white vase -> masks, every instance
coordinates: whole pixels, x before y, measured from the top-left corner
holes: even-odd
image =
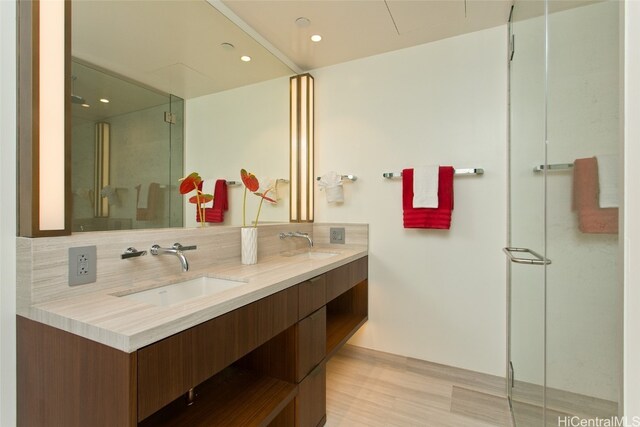
[[[257,264],[257,241],[258,231],[257,227],[241,227],[241,260],[242,264]]]

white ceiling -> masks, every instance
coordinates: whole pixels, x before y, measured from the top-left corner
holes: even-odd
[[[283,76],[294,74],[289,68],[212,6],[204,0],[138,0],[118,1],[72,0],[72,56],[160,90],[185,98],[191,98]],[[225,42],[233,44],[236,49],[226,50],[220,45]],[[249,55],[252,59],[250,63],[240,61],[241,55]],[[81,96],[89,96],[85,91]]]
[[[309,70],[408,47],[500,25],[507,23],[512,0],[305,0],[224,0],[224,4],[302,69]],[[305,28],[298,27],[294,21],[300,17],[310,18],[311,24]],[[319,34],[324,38],[318,43],[314,43],[308,38],[314,34]]]
[[[82,61],[157,89],[187,99],[360,58],[413,46],[445,38],[506,24],[513,0],[163,0],[72,0],[72,55]],[[93,85],[84,80],[96,73],[85,73],[76,80],[76,92],[94,106],[99,96],[130,98],[133,90],[130,84]],[[518,18],[543,13],[543,0],[520,1]],[[580,0],[552,0],[551,10],[565,9],[592,2]],[[95,118],[116,111],[116,103],[111,103],[100,111],[79,113]],[[301,28],[294,23],[298,17],[307,17],[311,22],[307,28]],[[324,39],[319,43],[312,43],[309,36],[319,33]],[[252,62],[240,62],[240,55],[251,55]],[[232,43],[235,49],[224,50],[221,43]],[[230,16],[231,20],[217,9]]]

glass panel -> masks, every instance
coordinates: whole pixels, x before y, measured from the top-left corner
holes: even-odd
[[[169,200],[169,227],[182,227],[184,223],[183,219],[184,209],[183,197],[179,192],[179,187],[178,180],[186,175],[184,172],[184,99],[171,94],[170,99],[170,110],[172,114],[173,122],[170,127],[170,159]]]
[[[566,8],[565,2],[553,1],[549,17],[548,108],[548,163],[573,163],[577,158],[580,170],[575,170],[576,187],[571,170],[548,173],[547,198],[547,254],[554,261],[547,271],[547,417],[549,424],[555,425],[568,414],[586,418],[609,418],[617,414],[619,397],[621,348],[620,339],[622,304],[621,299],[622,282],[619,278],[617,220],[617,208],[602,209],[598,199],[598,188],[602,197],[607,196],[608,185],[605,180],[609,178],[616,184],[621,173],[620,140],[620,95],[619,2],[611,1]]]
[[[122,78],[102,69],[74,60],[72,64],[72,73],[74,77],[72,101],[72,151],[73,231],[89,231],[182,226],[181,209],[171,209],[177,178],[171,174],[182,174],[181,168],[170,163],[171,151],[182,153],[182,114],[183,102],[176,102],[172,106],[169,96]],[[165,121],[165,112],[171,112],[173,107],[180,124],[173,130],[171,124]],[[182,162],[181,154],[177,161]]]
[[[510,66],[510,233],[510,245],[531,249],[544,255],[544,173],[534,172],[533,167],[544,164],[545,116],[545,38],[544,2],[515,2],[512,18],[511,30],[513,34],[515,51]],[[510,263],[510,358],[514,373],[510,395],[515,420],[518,426],[541,426],[543,422],[544,358],[545,307],[544,266]]]

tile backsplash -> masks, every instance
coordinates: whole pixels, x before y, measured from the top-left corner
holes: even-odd
[[[240,262],[240,227],[228,226],[215,226],[202,228],[177,228],[78,233],[62,237],[31,238],[17,237],[17,277],[18,313],[24,312],[30,305],[63,298],[96,292],[101,292],[118,287],[148,286],[150,282],[170,279],[181,274],[180,262],[173,256],[150,256],[149,249],[154,243],[166,248],[178,242],[184,245],[197,245],[197,250],[186,252],[191,270],[200,270],[212,265]],[[308,245],[305,239],[279,239],[279,232],[298,231],[311,233],[318,244],[329,244],[328,231],[331,224],[282,223],[260,225],[258,236],[258,264],[261,258],[281,252],[304,248]],[[97,282],[85,285],[70,287],[68,283],[68,248],[93,245],[97,246]],[[347,227],[347,244],[367,245],[368,225],[336,224]],[[147,251],[148,255],[123,260],[120,255],[129,247]]]

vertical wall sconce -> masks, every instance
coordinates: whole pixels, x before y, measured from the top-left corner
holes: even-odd
[[[290,222],[313,222],[314,218],[314,79],[309,73],[295,76],[290,78],[290,175]]]
[[[70,64],[70,28],[64,24],[70,21],[71,6],[68,0],[35,0],[20,2],[19,45],[21,53],[19,60],[19,124],[20,128],[19,143],[20,162],[19,207],[20,235],[34,237],[70,234],[70,212],[71,208],[69,155],[70,109],[71,80],[67,78]]]
[[[102,190],[106,187],[110,185],[110,124],[105,122],[100,122],[95,124],[95,170],[94,175],[95,179],[94,188],[94,217],[109,217],[109,201],[107,197],[103,197]]]

